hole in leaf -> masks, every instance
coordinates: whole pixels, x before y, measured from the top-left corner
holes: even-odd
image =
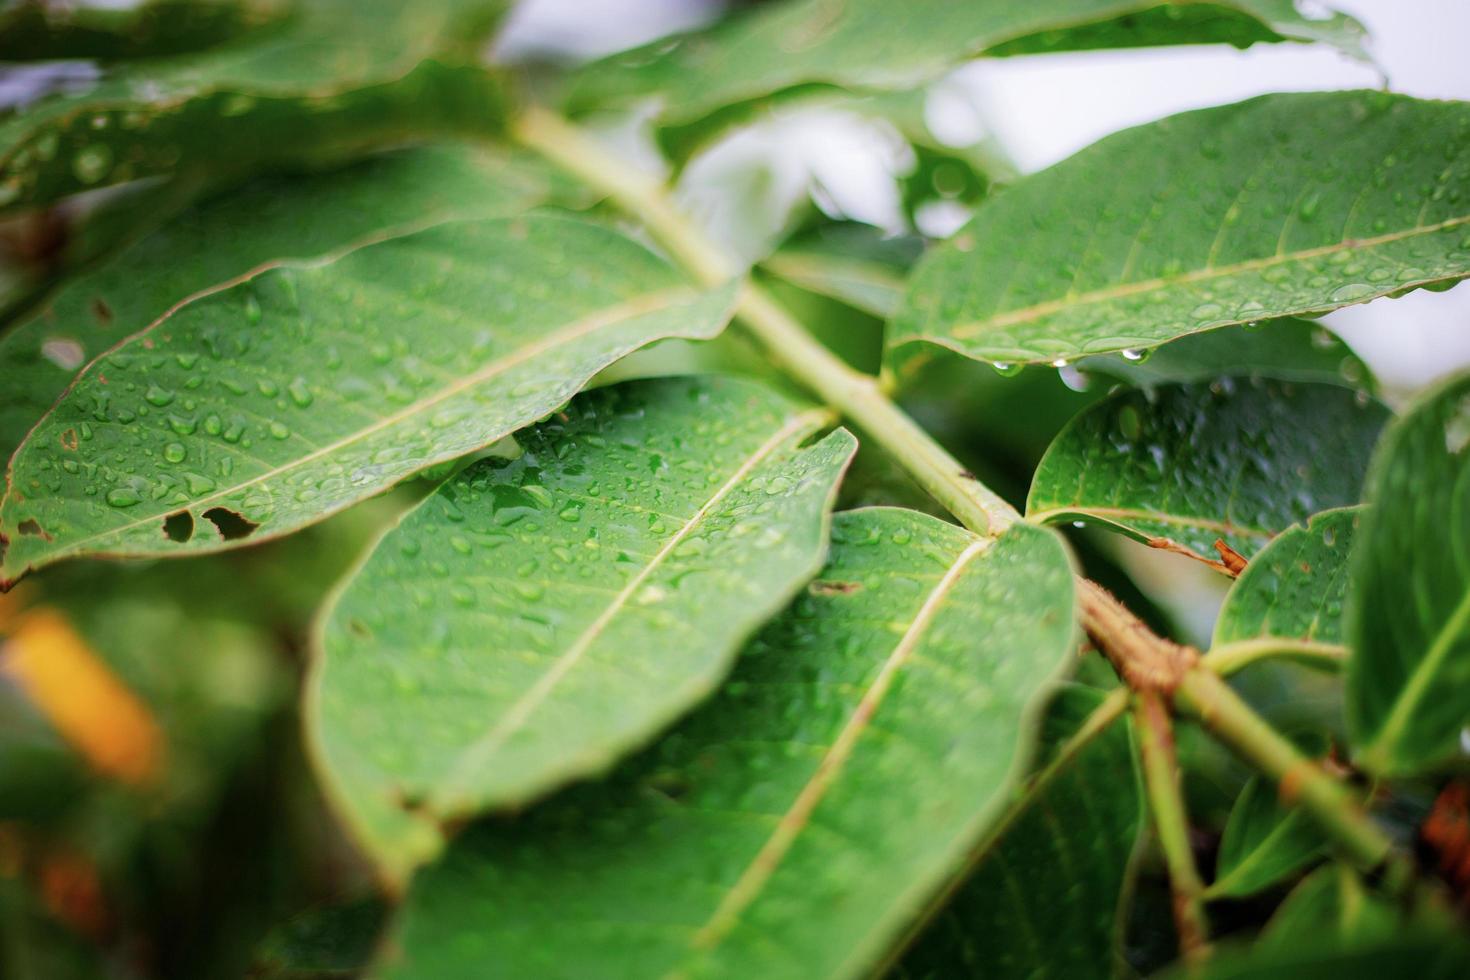
[[[203,512],[203,517],[213,523],[223,539],[228,541],[243,539],[253,533],[260,525],[256,522],[252,522],[237,512],[221,507],[214,507]]]
[[[28,519],[21,522],[18,526],[18,532],[22,535],[40,537],[47,541],[51,540],[51,536],[47,534],[38,522],[33,519]]]
[[[188,542],[193,536],[195,524],[192,514],[186,509],[166,516],[163,523],[163,529],[166,536],[172,541],[179,543]]]

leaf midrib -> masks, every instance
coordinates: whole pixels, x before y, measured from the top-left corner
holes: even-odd
[[[182,505],[191,510],[222,500],[247,488],[275,478],[352,445],[413,417],[530,359],[571,341],[632,318],[665,309],[681,301],[693,301],[699,294],[688,286],[678,286],[643,295],[599,310],[515,351],[446,387],[334,442],[326,444],[301,457],[270,469],[248,480],[233,484]],[[123,535],[136,528],[154,523],[160,518],[158,513],[151,514],[74,541],[52,554],[51,558],[74,552],[95,542]]]
[[[707,953],[727,937],[746,908],[753,903],[773,876],[817,806],[840,775],[858,741],[888,693],[898,673],[908,660],[971,561],[988,549],[992,541],[981,538],[970,543],[958,556],[931,592],[818,765],[770,835],[703,926],[696,931],[690,944],[692,949]],[[669,980],[683,975],[678,968],[668,975]]]
[[[431,797],[430,808],[443,815],[451,815],[469,803],[464,797],[475,774],[483,770],[492,756],[513,734],[522,729],[528,720],[604,631],[608,625],[672,553],[745,478],[751,471],[790,440],[793,434],[809,429],[830,417],[827,409],[813,409],[793,416],[753,452],[674,534],[668,538],[637,574],[615,595],[608,605],[539,679],[504,714],[493,728],[463,750],[448,768],[448,775],[436,788]]]
[[[1429,692],[1433,679],[1461,633],[1470,628],[1470,589],[1467,589],[1457,606],[1441,627],[1423,660],[1416,666],[1400,693],[1378,734],[1364,751],[1365,757],[1390,755],[1425,696]]]
[[[1401,240],[1451,229],[1470,222],[1470,215],[1462,215],[1431,225],[1423,225],[1374,237],[1347,239],[1329,245],[1253,259],[1224,266],[1208,266],[1172,277],[1161,277],[1116,285],[999,313],[985,319],[957,325],[948,333],[958,339],[971,339],[989,330],[1025,324],[1079,306],[1105,302],[1172,286],[1189,284],[1314,258],[1350,250],[1371,248]],[[920,330],[915,336],[923,336],[925,331]]]

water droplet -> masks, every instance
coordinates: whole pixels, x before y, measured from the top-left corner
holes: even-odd
[[[274,420],[269,423],[268,429],[272,437],[278,440],[282,440],[287,439],[290,435],[290,429],[283,423],[277,420]]]
[[[177,442],[171,442],[164,447],[163,454],[165,459],[171,463],[179,463],[183,462],[187,454],[185,446]]]
[[[1055,359],[1051,362],[1051,366],[1055,368],[1060,369],[1067,367],[1069,364],[1068,360],[1064,357],[1060,357]]]
[[[1374,294],[1375,290],[1372,286],[1366,283],[1358,283],[1354,282],[1343,285],[1334,290],[1330,297],[1333,302],[1348,303],[1365,298]]]
[[[94,144],[79,151],[73,161],[72,172],[78,180],[85,184],[93,184],[103,179],[111,168],[112,160],[112,152],[106,145]]]
[[[164,407],[172,403],[175,397],[174,392],[156,385],[151,385],[145,393],[144,398],[148,403],[157,407]]]
[[[997,361],[992,364],[993,369],[1001,376],[1009,377],[1019,374],[1022,369],[1021,365],[1009,362],[1003,362]]]
[[[1121,350],[1122,356],[1127,360],[1135,363],[1144,361],[1147,358],[1149,351],[1131,348]]]
[[[259,323],[262,317],[262,310],[258,300],[253,293],[247,293],[245,298],[243,307],[247,323],[254,325]]]
[[[305,408],[311,405],[313,401],[313,395],[303,378],[297,377],[290,384],[287,389],[290,397],[297,406]]]
[[[141,497],[136,490],[130,487],[119,487],[108,491],[105,499],[110,506],[121,508],[133,506],[141,502]]]

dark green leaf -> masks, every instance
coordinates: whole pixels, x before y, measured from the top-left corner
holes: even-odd
[[[523,212],[548,196],[553,180],[545,168],[521,156],[499,150],[450,144],[387,154],[340,172],[294,180],[264,179],[176,218],[99,268],[74,278],[25,320],[0,338],[0,457],[9,458],[29,430],[54,403],[84,363],[158,319],[183,300],[273,264],[322,256],[376,239],[456,219],[510,215]]]
[[[1076,365],[1083,372],[1105,375],[1136,386],[1174,382],[1206,382],[1222,376],[1274,378],[1280,380],[1338,384],[1372,392],[1377,386],[1367,366],[1347,345],[1324,328],[1307,320],[1287,318],[1272,322],[1268,328],[1255,329],[1244,327],[1225,328],[1187,335],[1155,349],[1086,357]]]
[[[239,178],[262,169],[316,165],[363,151],[437,133],[483,132],[505,116],[503,83],[470,63],[475,46],[505,6],[502,0],[436,0],[407,4],[384,0],[316,0],[298,4],[284,22],[204,50],[167,59],[124,63],[82,94],[51,96],[0,123],[0,210],[36,207],[76,192],[146,177],[182,173],[211,181]]]
[[[1421,980],[1460,980],[1470,973],[1470,947],[1462,935],[1415,929],[1372,944],[1342,944],[1319,936],[1288,946],[1251,949],[1221,950],[1198,969],[1177,968],[1168,972],[1169,980],[1182,980],[1187,977],[1208,980],[1383,980],[1388,977]]]
[[[1043,769],[1023,791],[1012,815],[976,850],[971,876],[903,958],[892,975],[913,980],[938,980],[966,976],[1031,978],[1045,976],[1109,980],[1117,974],[1115,955],[1125,882],[1143,824],[1143,801],[1127,722],[1118,719]],[[1048,710],[1043,738],[1051,749],[1062,748],[1105,697],[1090,688],[1065,687]]]
[[[984,3],[956,3],[951,0],[913,0],[904,4],[884,0],[786,0],[735,15],[702,32],[682,38],[667,39],[595,63],[579,72],[568,101],[574,111],[655,96],[662,102],[661,122],[668,124],[687,123],[741,103],[815,83],[862,89],[906,88],[989,51],[1020,53],[1088,47],[1225,41],[1245,45],[1257,41],[1328,40],[1356,53],[1362,29],[1350,19],[1337,14],[1324,21],[1308,21],[1286,0],[1221,0],[1201,5],[1200,16],[1173,17],[1175,9],[1160,10],[1159,0],[994,0]]]
[[[427,467],[482,448],[557,408],[601,368],[658,338],[715,336],[729,318],[735,287],[696,291],[665,261],[600,224],[543,214],[525,219],[457,222],[364,247],[328,263],[277,266],[240,284],[188,303],[89,366],[12,458],[0,527],[9,542],[0,579],[75,554],[158,555],[217,549],[287,533],[362,500]]]
[[[1289,949],[1304,942],[1327,942],[1343,948],[1389,941],[1404,928],[1398,912],[1389,901],[1369,891],[1352,868],[1333,862],[1311,873],[1287,896],[1266,926],[1259,941],[1260,948]]]
[[[1027,506],[1029,518],[1047,521],[1081,520],[1123,533],[1157,547],[1214,557],[1214,542],[1220,538],[1242,555],[1251,556],[1277,533],[1321,510],[1357,503],[1369,455],[1388,414],[1382,406],[1337,386],[1222,379],[1210,385],[1178,385],[1120,393],[1082,412],[1060,433],[1037,468]]]
[[[744,641],[821,567],[835,486],[856,445],[845,431],[804,450],[799,446],[830,417],[748,382],[680,379],[631,383],[582,395],[555,420],[517,436],[523,452],[514,462],[491,458],[463,471],[388,535],[337,602],[326,624],[322,659],[309,701],[320,766],[358,839],[392,877],[400,878],[440,847],[440,823],[488,809],[520,805],[572,779],[601,772],[709,694]]]
[[[1470,200],[1459,192],[1470,178],[1470,104],[1423,101],[1378,91],[1272,95],[1229,106],[1186,113],[1116,134],[988,199],[967,227],[921,262],[892,330],[892,344],[924,340],[981,360],[1035,363],[1128,349],[1141,351],[1191,333],[1277,317],[1323,312],[1424,286],[1449,284],[1470,274]]]
[[[1463,754],[1463,733],[1470,724],[1470,376],[1462,375],[1436,389],[1387,430],[1373,464],[1366,494],[1374,506],[1365,517],[1352,563],[1346,634],[1353,650],[1347,672],[1347,718],[1357,761],[1378,775],[1406,775],[1430,769]]]
[[[1246,785],[1237,799],[1225,828],[1216,865],[1215,879],[1206,892],[1206,898],[1239,898],[1252,895],[1280,882],[1314,861],[1324,850],[1325,842],[1319,830],[1301,809],[1284,807],[1279,801],[1274,783],[1254,776]]]
[[[1343,634],[1343,606],[1348,587],[1348,561],[1364,509],[1344,508],[1315,514],[1306,526],[1294,525],[1275,538],[1251,560],[1230,590],[1216,622],[1210,657],[1216,661],[1229,661],[1228,670],[1235,670],[1261,656],[1288,653],[1309,663],[1332,665],[1347,658]]]
[[[253,980],[325,980],[358,976],[370,958],[389,911],[381,899],[374,897],[310,909],[272,931],[260,945],[249,975]]]
[[[850,977],[868,971],[991,825],[1026,754],[1037,701],[1071,656],[1073,637],[1070,567],[1058,538],[1023,523],[989,544],[939,520],[899,510],[877,509],[838,515],[830,564],[804,596],[749,647],[716,698],[652,750],[628,764],[607,783],[578,788],[513,821],[489,822],[472,829],[410,892],[383,968],[387,976],[615,976]]]

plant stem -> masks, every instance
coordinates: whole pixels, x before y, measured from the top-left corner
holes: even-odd
[[[1172,906],[1181,953],[1188,962],[1197,963],[1209,954],[1209,931],[1204,906],[1204,885],[1197,868],[1189,839],[1188,820],[1182,796],[1172,723],[1162,696],[1156,689],[1138,693],[1133,711],[1138,731],[1144,778],[1151,814],[1168,870],[1173,899]]]
[[[1190,713],[1249,762],[1278,782],[1281,800],[1306,808],[1348,861],[1367,873],[1381,871],[1385,891],[1402,895],[1413,885],[1414,868],[1406,857],[1397,852],[1391,840],[1381,831],[1345,786],[1301,752],[1260,717],[1215,673],[1204,668],[1186,671],[1175,692],[1176,704]]]
[[[1077,584],[1081,622],[1133,691],[1178,695],[1217,737],[1283,784],[1283,798],[1303,805],[1361,868],[1377,869],[1394,847],[1349,794],[1267,725],[1211,671],[1200,667],[1198,653],[1158,636],[1098,585],[1079,577]],[[736,315],[776,365],[854,423],[896,459],[911,477],[971,531],[992,537],[1021,518],[1011,505],[977,480],[884,394],[877,379],[855,370],[811,337],[805,328],[763,290],[750,283],[743,293]],[[664,247],[701,282],[717,286],[745,271],[676,209],[661,182],[624,163],[557,115],[533,106],[509,126],[513,137],[608,196],[647,226]],[[1400,860],[1388,869],[1400,888],[1412,880],[1412,869]]]

